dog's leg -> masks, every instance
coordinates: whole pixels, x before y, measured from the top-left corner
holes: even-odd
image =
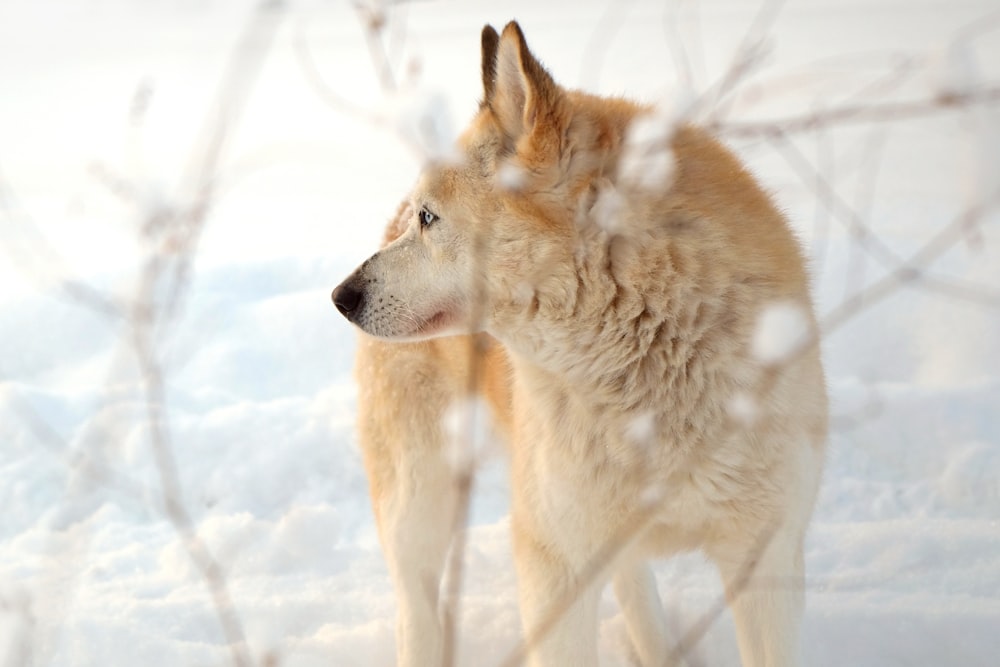
[[[803,530],[781,527],[775,532],[764,529],[740,546],[714,554],[720,569],[735,622],[742,664],[746,667],[786,667],[799,664],[798,637],[804,598]]]
[[[613,583],[615,594],[623,613],[628,634],[641,664],[645,667],[665,667],[669,648],[666,632],[666,620],[653,573],[645,562],[629,561],[619,566],[614,576]]]
[[[425,452],[423,460],[409,462],[408,470],[402,471],[392,502],[383,516],[382,537],[386,559],[397,595],[398,603],[397,630],[397,664],[401,667],[435,667],[442,662],[442,631],[438,608],[439,588],[450,540],[455,498],[452,472],[442,457],[434,457]]]
[[[439,588],[451,535],[455,502],[454,475],[446,460],[441,417],[450,399],[450,390],[442,377],[435,353],[428,344],[390,344],[362,336],[358,346],[357,369],[361,389],[358,396],[359,443],[363,453],[379,535],[398,603],[396,640],[398,667],[438,667],[442,658],[442,632],[438,609]]]
[[[514,545],[521,613],[528,653],[528,663],[533,667],[597,667],[597,607],[603,580],[584,585],[578,579],[572,565],[568,560],[538,539],[514,517]]]

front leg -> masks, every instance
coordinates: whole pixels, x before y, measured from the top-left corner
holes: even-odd
[[[446,458],[445,438],[441,426],[441,417],[452,396],[428,344],[392,344],[364,337],[359,340],[357,372],[361,387],[358,398],[359,443],[363,453],[375,515],[387,565],[394,587],[398,605],[396,635],[398,667],[437,667],[443,660],[443,636],[438,607],[441,578],[452,536],[456,499],[453,471]]]
[[[798,639],[804,599],[803,531],[800,527],[781,525],[776,528],[765,526],[754,533],[748,532],[742,542],[734,540],[724,547],[715,547],[713,555],[720,570],[735,623],[741,659],[744,667],[793,667],[800,662]]]
[[[443,459],[427,452],[432,458],[410,462],[409,470],[397,479],[401,482],[381,510],[380,531],[387,563],[397,596],[397,666],[402,667],[434,667],[442,664],[443,656],[442,626],[439,611],[439,590],[446,558],[452,536],[452,519],[455,509],[455,492],[451,470]]]
[[[515,515],[512,520],[515,563],[518,576],[520,607],[529,665],[533,667],[597,667],[597,618],[599,595],[606,577],[590,582],[580,580],[578,569],[533,527],[533,520],[520,519]]]
[[[653,572],[644,561],[633,559],[625,559],[616,569],[613,580],[614,591],[622,611],[628,634],[640,663],[644,667],[666,667],[674,664],[666,662],[670,651],[670,644],[667,634],[667,624]]]

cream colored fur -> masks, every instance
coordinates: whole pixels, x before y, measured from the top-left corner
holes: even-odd
[[[386,244],[333,292],[337,307],[366,333],[359,344],[360,430],[376,516],[400,603],[398,647],[400,665],[438,665],[443,651],[436,598],[454,515],[455,492],[441,429],[442,414],[471,388],[484,393],[511,449],[512,524],[522,617],[532,666],[596,666],[597,602],[604,583],[611,578],[641,664],[664,665],[674,647],[667,638],[648,558],[699,548],[718,565],[729,598],[743,662],[749,667],[795,665],[803,592],[803,539],[818,488],[826,427],[826,398],[806,275],[799,247],[781,215],[733,155],[701,130],[685,126],[671,129],[669,147],[673,167],[656,183],[625,176],[629,130],[653,111],[640,105],[560,88],[532,55],[517,24],[510,23],[499,37],[489,26],[483,32],[484,103],[459,143],[461,162],[429,165],[387,232]],[[762,359],[753,350],[761,314],[774,303],[797,309],[806,333],[782,360]]]

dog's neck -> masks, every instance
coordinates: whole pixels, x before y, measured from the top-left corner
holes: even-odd
[[[732,359],[733,350],[715,349],[720,345],[732,346],[734,322],[728,322],[727,294],[699,269],[705,260],[684,244],[674,243],[667,232],[648,231],[634,236],[612,234],[597,228],[581,230],[578,249],[566,263],[556,263],[523,303],[498,310],[491,332],[510,348],[521,367],[529,366],[559,379],[596,409],[612,404],[630,410],[663,403],[666,394],[698,381],[712,361],[713,352]]]

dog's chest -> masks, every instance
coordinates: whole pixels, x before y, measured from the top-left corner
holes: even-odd
[[[520,477],[514,483],[531,487],[538,506],[533,510],[545,518],[548,528],[571,553],[588,552],[614,537],[614,532],[646,516],[649,524],[669,531],[679,539],[676,549],[694,546],[685,536],[695,534],[742,491],[733,487],[730,468],[699,456],[698,452],[718,417],[705,410],[672,417],[669,410],[622,410],[620,406],[598,406],[581,398],[580,393],[543,378],[534,378],[527,388],[531,402],[521,407],[515,445],[516,468]]]

